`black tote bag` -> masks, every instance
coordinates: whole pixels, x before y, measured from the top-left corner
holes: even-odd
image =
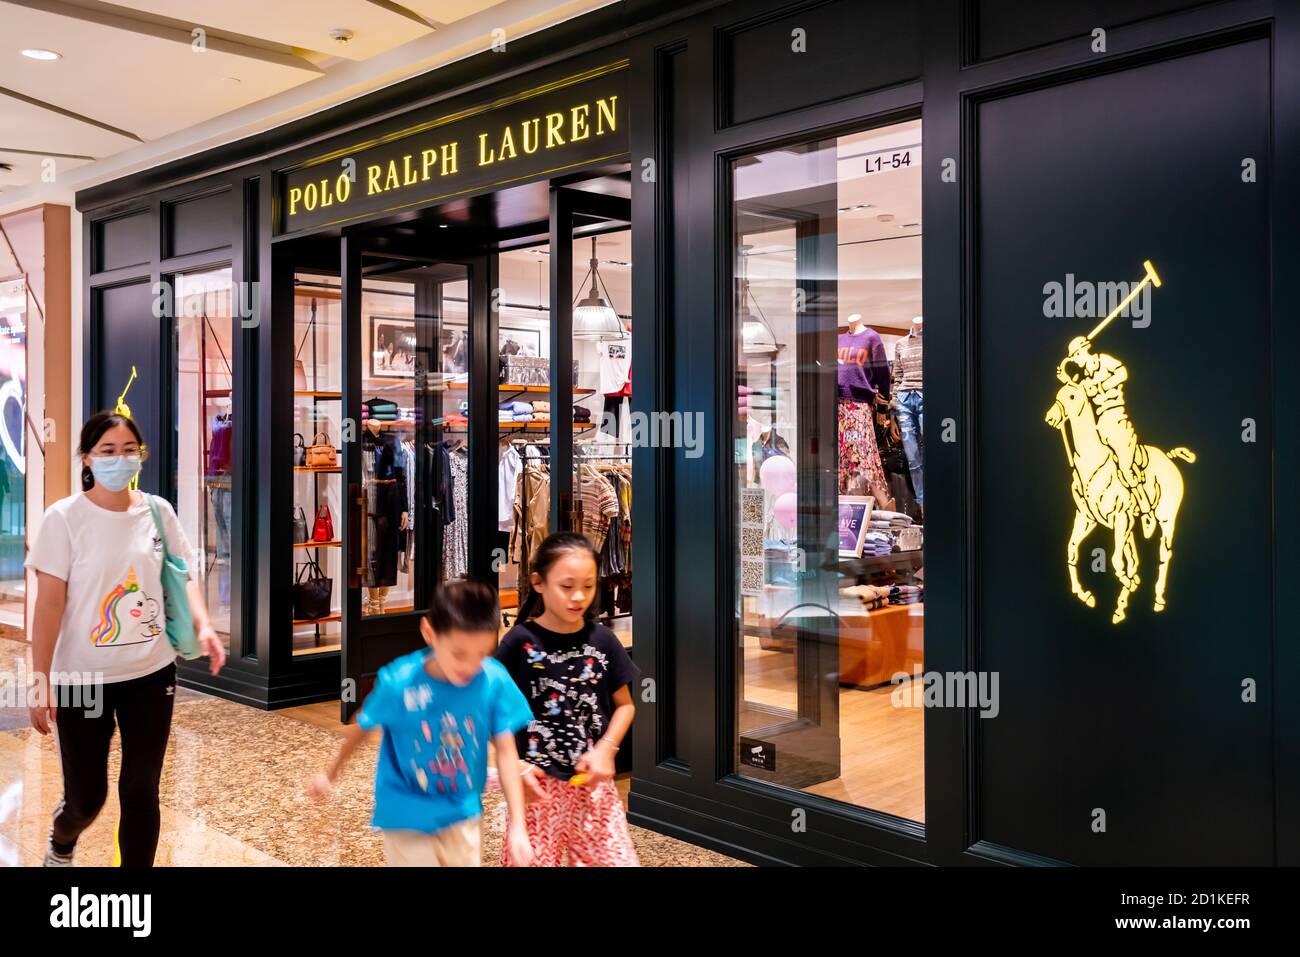
[[[324,575],[316,559],[312,557],[298,569],[292,589],[293,616],[295,620],[317,620],[329,616],[332,591],[332,579]],[[302,577],[304,572],[308,572],[306,578]]]

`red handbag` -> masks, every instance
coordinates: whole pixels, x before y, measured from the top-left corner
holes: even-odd
[[[334,540],[334,532],[331,515],[327,505],[320,505],[315,516],[312,539],[316,542],[328,542]]]

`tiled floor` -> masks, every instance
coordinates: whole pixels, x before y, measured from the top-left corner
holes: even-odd
[[[384,864],[379,837],[368,827],[376,743],[364,744],[346,768],[331,802],[319,806],[303,797],[303,786],[337,746],[338,733],[325,722],[255,709],[181,689],[177,695],[172,737],[162,781],[162,830],[157,865],[351,866]],[[0,708],[0,866],[33,865],[41,861],[52,811],[61,793],[61,775],[54,737],[42,737],[29,727],[25,708]],[[643,866],[740,866],[740,862],[640,828],[632,832]],[[112,862],[117,800],[112,786],[107,806],[79,843],[78,864],[104,865]],[[20,686],[29,660],[26,643],[0,638],[0,688]],[[496,793],[485,795],[484,864],[497,864],[504,807]],[[110,761],[110,784],[116,781],[119,753],[115,742]]]

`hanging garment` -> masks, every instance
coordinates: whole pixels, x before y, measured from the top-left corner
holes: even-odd
[[[443,579],[447,580],[464,576],[468,569],[468,533],[467,512],[468,456],[465,450],[458,449],[448,452],[448,459],[451,489],[451,520],[446,522],[443,541]]]
[[[839,455],[838,488],[840,493],[849,493],[851,480],[859,476],[865,477],[870,494],[876,497],[878,505],[883,505],[888,498],[888,487],[876,441],[873,407],[870,403],[840,401],[837,406]]]
[[[212,417],[210,421],[211,429],[211,440],[209,448],[208,469],[209,474],[229,474],[231,470],[231,416],[224,413]]]
[[[373,588],[394,586],[397,581],[399,553],[405,549],[406,537],[401,518],[407,507],[406,471],[402,464],[400,444],[392,434],[383,434],[376,439],[367,429],[362,436],[362,458],[368,496],[367,569],[364,585]]]
[[[499,449],[498,488],[498,531],[510,532],[514,524],[514,506],[519,474],[523,467],[523,461],[517,450],[512,445],[504,444]]]
[[[582,530],[592,542],[598,554],[603,547],[611,522],[619,513],[618,498],[610,481],[589,466],[581,468],[581,478],[578,496],[582,506]]]

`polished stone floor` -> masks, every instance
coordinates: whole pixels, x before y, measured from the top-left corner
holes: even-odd
[[[368,826],[376,745],[372,740],[359,750],[343,773],[331,802],[316,805],[303,796],[303,786],[337,746],[338,731],[324,722],[301,719],[282,712],[265,712],[178,688],[172,736],[161,786],[162,831],[156,863],[161,866],[364,866],[384,864],[380,839]],[[51,813],[61,794],[61,775],[54,737],[42,737],[29,727],[26,708],[0,708],[0,866],[39,865],[48,833]],[[740,862],[634,826],[633,837],[643,866],[738,866]],[[103,812],[81,839],[77,864],[104,865],[112,862],[117,802],[114,789],[120,752],[115,737],[110,763],[110,798]],[[483,859],[489,866],[498,863],[504,806],[494,791],[485,796]],[[15,685],[30,662],[27,643],[0,638],[0,687]]]

